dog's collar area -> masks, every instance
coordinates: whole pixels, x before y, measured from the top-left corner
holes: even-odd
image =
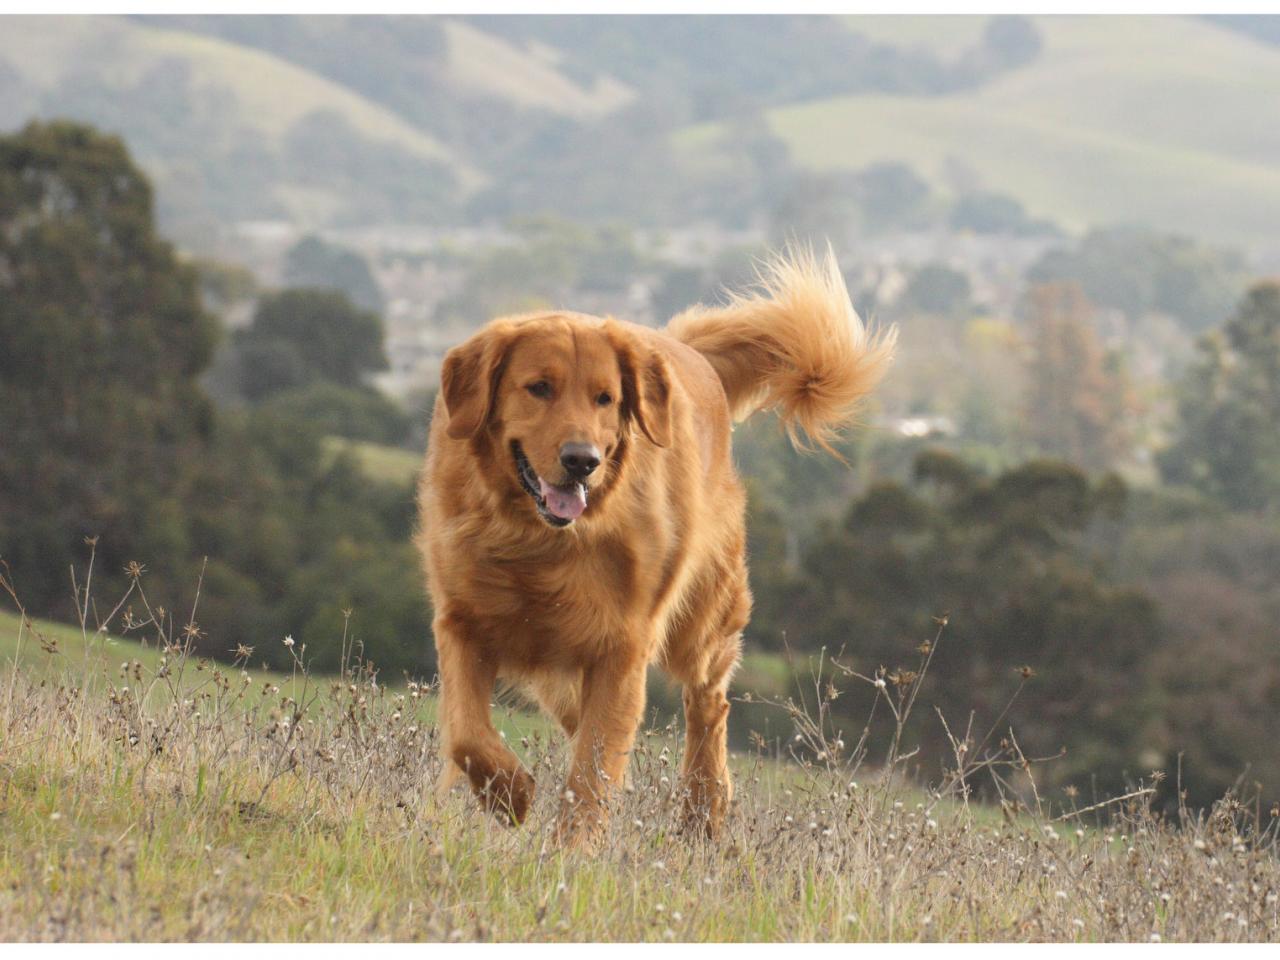
[[[557,528],[569,527],[575,520],[557,516],[549,510],[546,500],[541,491],[542,482],[523,451],[519,441],[512,441],[511,449],[520,483],[525,492],[534,500],[539,516],[550,525]]]

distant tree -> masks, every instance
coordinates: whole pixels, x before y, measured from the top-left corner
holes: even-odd
[[[258,286],[256,278],[252,271],[245,267],[207,258],[196,258],[191,262],[198,275],[200,294],[203,302],[213,310],[224,309],[235,304],[250,300],[258,294]]]
[[[1188,238],[1157,234],[1133,228],[1111,228],[1088,233],[1074,250],[1062,248],[1049,251],[1026,272],[1031,282],[1077,281],[1091,301],[1101,306],[1116,308],[1134,318],[1153,311],[1174,316],[1188,330],[1201,331],[1224,319],[1243,291],[1247,275],[1245,260],[1238,252],[1202,245]]]
[[[391,399],[376,390],[346,387],[323,381],[306,386],[273,393],[263,402],[263,408],[283,419],[309,423],[323,434],[396,446],[404,444],[409,437],[411,426],[408,414]]]
[[[497,315],[562,304],[570,300],[576,291],[605,291],[613,293],[627,290],[648,266],[645,256],[637,246],[633,230],[616,224],[582,225],[549,214],[516,218],[508,226],[519,241],[487,249],[470,259],[460,291],[440,303],[436,315],[448,322],[474,326]]]
[[[284,284],[288,287],[336,290],[346,294],[352,303],[363,310],[380,313],[384,307],[381,293],[365,259],[355,252],[327,242],[314,234],[300,240],[287,253],[283,273]]]
[[[918,485],[926,485],[932,483],[935,489],[948,498],[952,498],[969,494],[979,482],[979,478],[975,470],[954,453],[937,448],[929,448],[917,455],[913,465],[913,480]]]
[[[382,321],[376,313],[355,308],[343,293],[323,290],[303,289],[284,291],[262,298],[251,327],[237,332],[235,340],[242,357],[242,390],[247,398],[260,399],[278,391],[321,381],[348,387],[360,386],[368,374],[387,368]]]
[[[783,191],[770,212],[770,234],[774,243],[783,243],[793,239],[820,245],[829,241],[839,244],[861,220],[861,210],[859,202],[860,186],[856,175],[840,172],[819,174],[799,172],[790,178],[790,188]]]
[[[969,442],[984,445],[989,449],[1012,452],[1023,440],[1021,403],[1025,393],[1026,364],[1024,356],[1026,349],[1024,339],[1012,322],[985,317],[975,317],[965,326],[959,383],[961,388],[957,403],[957,417],[962,434]],[[1025,459],[1024,452],[1009,457],[1009,463]]]
[[[1042,50],[1042,40],[1034,24],[1027,18],[1020,16],[996,16],[988,19],[978,43],[965,49],[952,65],[952,83],[958,86],[976,86],[1003,72],[1016,69],[1034,61]]]
[[[726,139],[752,163],[758,176],[763,183],[776,183],[791,175],[790,149],[785,141],[774,132],[763,112],[754,107],[740,112],[730,120],[726,132]]]
[[[875,231],[906,225],[916,218],[931,194],[928,184],[918,176],[910,166],[896,162],[885,162],[872,165],[860,171],[856,179],[858,200],[867,226]]]
[[[920,644],[938,630],[933,616],[950,615],[921,701],[940,709],[956,730],[975,711],[973,729],[983,731],[1001,715],[1027,664],[1036,674],[1008,719],[1026,749],[1052,754],[1065,744],[1069,752],[1060,774],[1085,782],[1091,774],[1110,787],[1122,786],[1122,770],[1133,767],[1150,744],[1158,745],[1158,714],[1143,669],[1160,638],[1156,607],[1144,593],[1112,583],[1087,546],[1086,536],[1104,503],[1112,501],[1077,468],[1058,461],[1033,461],[988,479],[946,456],[928,452],[917,459],[915,484],[878,483],[850,504],[842,523],[829,525],[803,553],[802,583],[780,617],[793,647],[843,652],[844,661],[867,676],[883,666],[891,678],[917,666]],[[954,762],[932,709],[908,734],[924,747],[923,766]],[[856,685],[838,702],[848,723],[866,723],[866,705]]]
[[[657,320],[662,323],[686,308],[707,298],[708,281],[703,270],[692,267],[673,266],[665,270],[651,298],[654,313]]]
[[[1077,284],[1055,283],[1032,287],[1027,298],[1030,355],[1026,380],[1025,425],[1028,439],[1042,450],[1090,469],[1105,469],[1124,455],[1128,440],[1125,422],[1131,402],[1128,385],[1117,363],[1103,351],[1092,325],[1093,308]]]
[[[1209,806],[1244,773],[1265,786],[1264,797],[1280,797],[1280,756],[1272,747],[1280,737],[1280,649],[1275,642],[1275,628],[1263,597],[1213,569],[1189,568],[1151,583],[1152,594],[1160,597],[1165,635],[1154,664],[1163,696],[1176,705],[1164,718],[1170,767],[1181,758],[1182,780],[1192,805]],[[1212,542],[1222,535],[1211,531],[1201,531]],[[1184,548],[1185,538],[1174,549],[1175,554]]]
[[[1166,481],[1190,484],[1236,508],[1247,509],[1280,507],[1280,354],[1280,283],[1266,282],[1251,289],[1222,329],[1205,334],[1198,346],[1198,358],[1184,377],[1178,393],[1178,418],[1174,442],[1158,459]]]
[[[200,308],[195,274],[154,231],[152,189],[119,140],[73,122],[32,123],[18,133],[0,137],[0,485],[0,552],[19,572],[32,603],[49,604],[66,597],[65,557],[82,536],[104,536],[103,561],[117,572],[135,552],[150,549],[160,560],[184,549],[180,504],[190,465],[204,459],[213,411],[194,379],[210,361],[216,337],[215,321]],[[133,521],[146,508],[153,522],[143,527]]]
[[[1043,44],[1035,25],[1026,16],[993,16],[984,28],[981,45],[997,68],[1007,69],[1024,65],[1035,60],[1040,54]]]
[[[288,402],[239,410],[217,409],[198,385],[212,354],[217,327],[200,306],[197,275],[156,235],[150,187],[119,140],[73,123],[34,124],[0,140],[0,558],[9,566],[24,606],[42,615],[72,618],[67,565],[83,567],[88,537],[96,544],[92,599],[109,608],[124,590],[129,561],[143,563],[149,603],[191,610],[192,592],[200,586],[191,642],[200,655],[227,656],[237,645],[307,628],[308,655],[332,664],[342,633],[342,617],[331,603],[357,604],[367,652],[385,667],[430,670],[429,614],[422,590],[412,590],[412,497],[408,486],[373,481],[348,457],[330,455],[319,432],[333,423],[311,421]],[[258,332],[291,350],[305,374],[351,379],[381,360],[378,318],[360,313],[337,293],[268,298]],[[375,404],[350,404],[341,414],[383,416]],[[258,655],[283,667],[283,647],[276,643]],[[333,414],[332,396],[314,404]]]
[[[586,226],[551,216],[517,218],[509,226],[523,244],[535,273],[541,264],[553,261],[566,267],[574,284],[584,289],[614,291],[627,289],[643,266],[643,257],[637,248],[634,233],[630,228],[616,223]],[[529,282],[536,282],[537,277],[530,277]]]
[[[1056,235],[1060,231],[1049,221],[1031,218],[1017,199],[1004,194],[981,191],[965,192],[954,204],[949,219],[952,228],[958,230],[970,230],[979,234],[1011,235],[1015,236]]]
[[[965,312],[970,306],[971,284],[965,274],[938,263],[929,263],[917,270],[908,282],[904,298],[906,307],[941,315],[955,315]]]

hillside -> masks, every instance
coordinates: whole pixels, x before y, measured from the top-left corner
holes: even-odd
[[[167,219],[283,217],[302,223],[325,222],[348,213],[341,167],[364,150],[384,159],[364,162],[370,172],[399,166],[402,176],[437,174],[465,192],[481,183],[484,177],[438,142],[391,111],[319,75],[270,54],[214,38],[116,17],[6,17],[0,35],[0,73],[9,95],[0,107],[0,126],[15,127],[34,114],[86,120],[124,136],[155,181]],[[341,155],[328,157],[315,141],[342,141]]]
[[[21,17],[9,19],[0,38],[0,50],[10,65],[38,89],[51,90],[88,65],[98,67],[105,82],[122,86],[136,84],[163,62],[176,59],[186,62],[193,87],[222,88],[236,99],[240,120],[264,136],[275,138],[314,110],[331,110],[343,116],[358,134],[400,146],[424,158],[450,160],[444,148],[384,109],[294,65],[255,51],[209,38],[110,17]]]
[[[945,197],[976,188],[1013,196],[1031,213],[1073,229],[1118,222],[1142,223],[1228,243],[1274,246],[1273,211],[1280,208],[1280,127],[1269,121],[1280,84],[1280,48],[1208,19],[1181,17],[1041,17],[1019,24],[1024,46],[1011,53],[990,39],[991,17],[844,17],[830,23],[817,18],[187,17],[7,18],[0,34],[0,128],[13,128],[31,116],[71,116],[123,134],[155,180],[165,226],[186,246],[238,221],[283,220],[308,228],[392,224],[457,224],[547,212],[578,219],[670,226],[706,218],[734,228],[768,215],[786,190],[792,163],[809,170],[854,170],[882,160],[907,162]],[[740,136],[761,109],[779,144],[755,143],[727,152],[721,142],[730,123]]]
[[[470,24],[449,19],[443,26],[448,43],[445,61],[446,77],[460,88],[487,95],[522,106],[533,107],[576,118],[589,118],[604,115],[630,102],[636,95],[627,86],[610,77],[600,77],[589,89],[579,85],[558,70],[557,66],[568,58],[566,54],[544,45],[525,50]]]
[[[616,796],[611,824],[592,851],[564,849],[552,832],[566,759],[562,739],[534,720],[500,712],[503,734],[538,777],[536,804],[520,830],[503,827],[460,788],[441,793],[442,756],[431,703],[416,685],[388,687],[356,671],[337,681],[203,668],[178,656],[163,668],[141,660],[87,687],[75,665],[40,676],[12,667],[0,685],[3,755],[0,761],[0,940],[298,940],[885,941],[1274,941],[1280,931],[1275,892],[1280,876],[1273,823],[1221,804],[1210,819],[1186,814],[1176,826],[1151,814],[1146,787],[1098,804],[1042,802],[1031,780],[1008,769],[1001,815],[964,799],[965,773],[943,790],[926,790],[846,760],[778,764],[762,753],[734,757],[735,802],[721,839],[707,843],[680,826],[679,747],[663,730],[642,733],[632,755],[627,790]],[[965,766],[971,779],[987,776],[986,761]]]
[[[1274,240],[1274,211],[1280,208],[1280,128],[1271,122],[1280,81],[1280,51],[1201,19],[1120,17],[1092,18],[1042,17],[1034,21],[1044,43],[1040,56],[1026,67],[998,76],[979,88],[930,98],[867,94],[826,99],[774,109],[767,118],[799,163],[814,169],[856,168],[887,159],[908,162],[944,193],[964,180],[1018,197],[1033,213],[1077,229],[1092,224],[1132,221],[1233,242]],[[977,24],[963,17],[953,31],[949,21],[908,18],[845,18],[846,27],[889,41],[953,52]],[[713,126],[691,129],[679,140],[686,151],[701,151],[723,131]]]

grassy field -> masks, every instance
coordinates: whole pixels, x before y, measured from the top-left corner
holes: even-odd
[[[330,684],[342,678],[325,675],[310,677],[300,670],[284,673],[245,663],[234,665],[184,655],[179,651],[166,651],[153,635],[146,640],[119,636],[40,619],[29,619],[24,627],[17,614],[0,609],[0,687],[20,683],[83,687],[94,693],[129,684],[129,678],[147,678],[146,686],[134,690],[145,690],[148,702],[175,696],[179,690],[189,699],[217,686],[219,677],[235,678],[252,693],[301,699],[304,687]],[[555,725],[507,695],[494,717],[500,730],[513,744],[532,736],[548,736]],[[436,699],[424,685],[405,709],[419,723],[432,724],[436,718]],[[409,695],[413,690],[402,681],[376,685],[380,691],[385,687],[393,696]],[[237,709],[252,709],[258,702],[248,695],[235,699]]]
[[[130,640],[107,641],[99,679],[82,685],[80,631],[36,623],[36,633],[61,649],[50,654],[33,634],[18,652],[16,617],[0,618],[0,823],[0,940],[1136,940],[1275,940],[1280,934],[1275,828],[1228,806],[1176,826],[1151,816],[1141,794],[1098,811],[1055,817],[1037,803],[1033,787],[1014,788],[1004,809],[969,807],[954,786],[934,791],[842,763],[784,764],[749,756],[734,757],[738,793],[725,834],[716,844],[679,833],[679,748],[667,729],[642,734],[605,843],[590,855],[563,852],[550,840],[565,747],[541,725],[508,714],[506,734],[540,783],[534,813],[522,829],[501,827],[460,790],[440,798],[434,789],[441,767],[428,690],[372,684],[358,669],[342,677],[243,676],[237,668],[187,663],[176,651],[141,653]]]
[[[1280,208],[1280,127],[1262,120],[1274,112],[1275,89],[1280,89],[1280,51],[1198,19],[1179,17],[1037,17],[1045,47],[1036,62],[1003,75],[977,89],[940,97],[854,95],[771,110],[768,120],[799,162],[814,169],[859,168],[878,161],[906,161],[944,194],[954,191],[952,170],[963,169],[984,188],[1014,195],[1035,215],[1048,216],[1072,229],[1100,223],[1141,222],[1222,240],[1271,242],[1275,232],[1269,211]],[[952,30],[948,18],[879,18],[845,22],[881,40],[954,52],[956,38],[974,34],[974,18],[962,18]],[[689,155],[705,152],[722,132],[718,125],[687,130],[678,141]]]
[[[564,53],[535,45],[530,49],[522,49],[495,35],[460,20],[445,20],[443,28],[448,39],[447,69],[451,80],[461,88],[483,93],[521,106],[532,107],[571,117],[586,118],[602,116],[633,100],[634,92],[614,78],[603,78],[591,89],[582,88],[557,69]]]
[[[414,482],[422,465],[423,455],[402,448],[365,441],[356,441],[334,436],[325,439],[325,450],[332,456],[344,451],[354,456],[362,472],[372,480],[400,485]]]

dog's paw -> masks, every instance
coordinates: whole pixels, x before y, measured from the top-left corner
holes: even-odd
[[[473,784],[486,809],[501,819],[505,819],[513,826],[519,826],[524,820],[532,803],[535,790],[535,781],[524,769],[516,768],[509,770],[500,770],[479,784]]]
[[[568,819],[562,818],[558,819],[554,834],[555,845],[564,852],[590,855],[598,850],[603,840],[605,828],[603,822],[598,820],[588,820],[578,817]]]
[[[700,836],[713,840],[721,830],[731,802],[732,788],[726,780],[716,784],[695,783],[685,797],[681,821],[681,831],[687,836]]]
[[[598,848],[604,836],[607,823],[607,812],[602,805],[593,803],[582,803],[568,800],[563,803],[555,824],[554,839],[556,846],[565,851],[590,854]]]
[[[719,832],[723,821],[722,816],[716,816],[704,808],[696,808],[686,807],[680,820],[679,827],[679,833],[687,838],[701,838],[709,840],[715,839]]]

